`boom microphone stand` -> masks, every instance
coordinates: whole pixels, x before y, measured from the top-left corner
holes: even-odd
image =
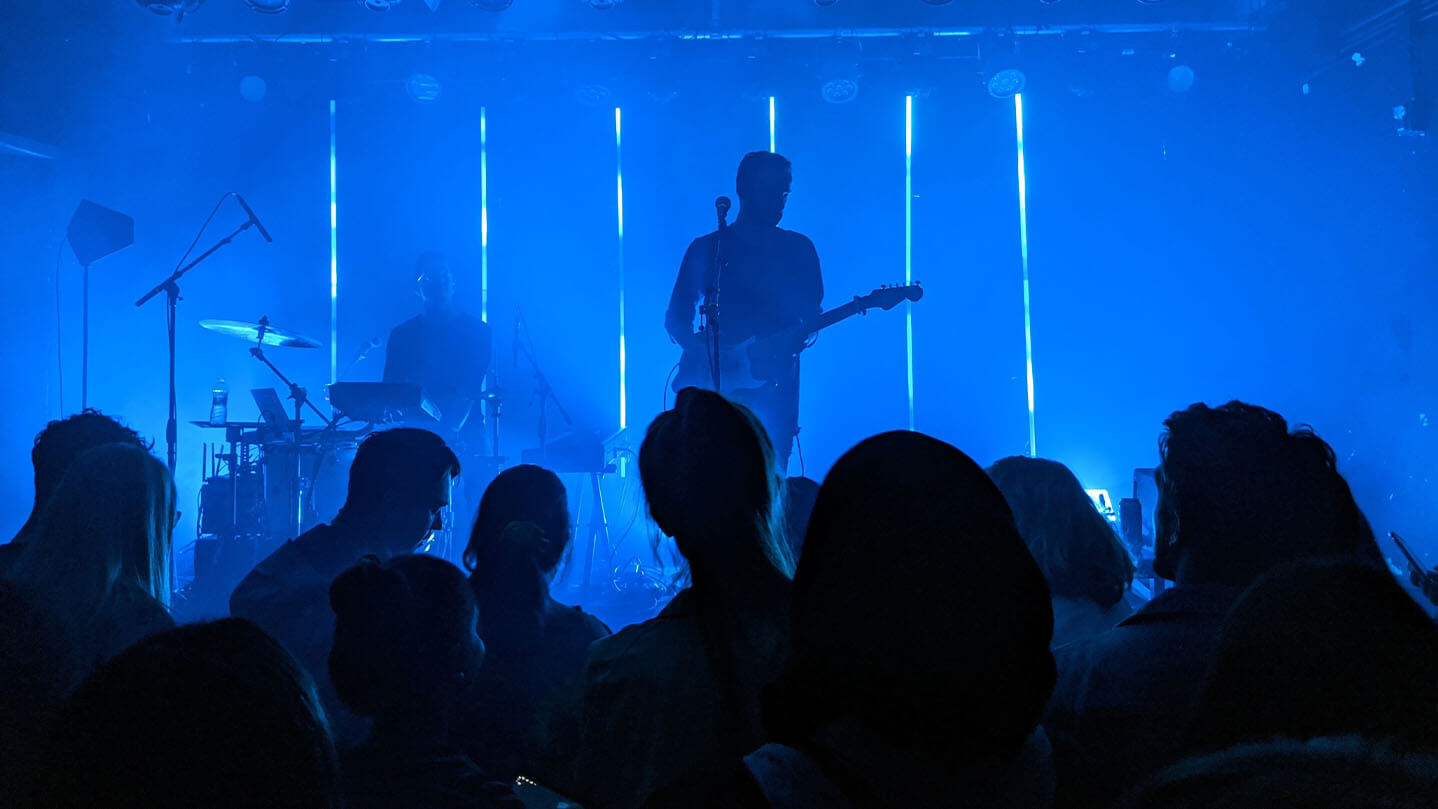
[[[166,316],[168,351],[168,418],[166,427],[167,465],[173,477],[177,464],[178,442],[178,419],[175,376],[176,356],[176,330],[177,304],[180,299],[180,290],[177,282],[189,271],[232,241],[238,235],[257,223],[251,218],[188,264],[179,268],[136,301],[136,307],[140,307],[162,292],[166,292]]]

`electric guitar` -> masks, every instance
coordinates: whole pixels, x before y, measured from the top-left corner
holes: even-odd
[[[869,309],[890,310],[903,301],[919,301],[923,295],[923,289],[916,284],[879,287],[866,296],[855,296],[852,301],[824,312],[812,319],[768,335],[750,338],[739,344],[719,347],[720,380],[726,394],[762,388],[768,380],[754,372],[754,364],[773,357],[795,354],[805,340],[819,331],[855,315],[866,314]],[[701,345],[687,348],[683,352],[672,387],[676,392],[686,387],[713,387],[708,347]]]

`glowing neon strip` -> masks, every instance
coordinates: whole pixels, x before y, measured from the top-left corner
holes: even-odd
[[[338,381],[338,294],[337,229],[337,171],[336,148],[336,102],[332,98],[329,103],[329,205],[330,227],[330,307],[331,329],[330,362],[330,380],[332,384]]]
[[[485,107],[480,107],[480,179],[481,205],[480,220],[481,260],[481,321],[488,322],[489,287],[489,245],[488,200],[487,139],[487,111]]]
[[[905,205],[905,284],[913,284],[912,240],[913,213],[912,205],[913,195],[912,161],[913,149],[912,145],[913,127],[913,96],[906,96],[905,115],[905,154],[906,158]],[[915,387],[913,321],[912,301],[906,303],[906,357],[908,412],[908,428],[915,431]]]
[[[776,119],[775,96],[769,97],[769,150],[772,154],[776,152]]]
[[[615,107],[616,158],[616,186],[618,253],[619,309],[619,428],[623,431],[627,426],[627,375],[625,305],[624,237],[624,197],[622,163],[622,127],[621,108]]]
[[[1025,348],[1029,441],[1029,455],[1037,458],[1032,333],[1031,328],[1029,257],[1027,228],[1026,179],[1024,145],[1022,95],[1016,93],[1014,97],[1017,153],[1018,197],[1019,203],[1020,241],[1023,285]]]

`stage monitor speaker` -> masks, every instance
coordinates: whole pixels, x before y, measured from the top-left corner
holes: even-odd
[[[84,199],[79,204],[68,225],[67,239],[79,263],[83,266],[88,266],[97,260],[120,250],[132,244],[134,240],[134,219],[129,216]]]
[[[83,199],[72,216],[67,229],[67,240],[83,270],[82,358],[81,409],[88,408],[89,276],[91,263],[133,244],[134,238],[134,221],[132,217]]]

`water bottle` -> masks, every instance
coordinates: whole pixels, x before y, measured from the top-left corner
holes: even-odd
[[[227,424],[227,414],[228,388],[225,380],[219,379],[212,389],[212,401],[209,419],[210,426],[223,426]]]

